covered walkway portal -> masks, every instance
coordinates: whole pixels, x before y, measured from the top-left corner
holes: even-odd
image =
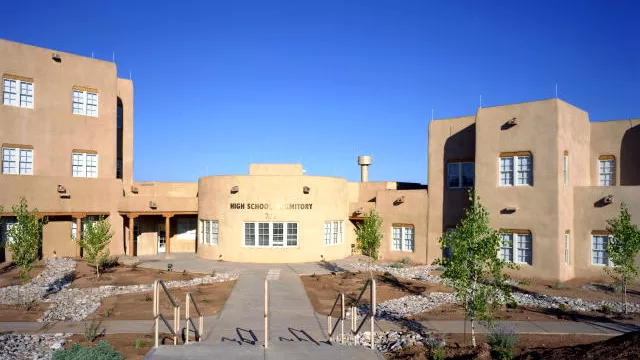
[[[132,256],[179,253],[195,253],[197,244],[197,212],[156,212],[150,211],[148,212],[121,212],[125,229],[123,239],[127,255]]]

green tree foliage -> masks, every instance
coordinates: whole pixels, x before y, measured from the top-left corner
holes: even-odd
[[[368,256],[373,260],[379,259],[379,251],[381,244],[382,234],[380,230],[382,225],[382,220],[381,218],[374,209],[373,209],[364,215],[364,220],[361,224],[356,224],[356,230],[355,228],[357,247],[361,252],[361,253]]]
[[[626,204],[622,203],[619,216],[616,218],[608,220],[607,230],[612,233],[612,238],[607,242],[606,247],[607,254],[611,262],[613,263],[611,267],[604,268],[606,272],[615,279],[621,281],[625,315],[627,312],[627,302],[626,291],[627,283],[635,278],[639,275],[639,269],[634,263],[634,259],[640,252],[640,231],[637,225],[632,223]]]
[[[20,277],[26,281],[28,272],[39,258],[40,250],[42,242],[42,229],[47,220],[39,218],[37,208],[29,211],[27,201],[23,196],[18,204],[13,206],[12,211],[16,217],[16,223],[8,230],[7,235],[8,242],[3,245],[8,248],[12,255],[12,260],[19,268]]]
[[[87,263],[94,265],[96,268],[96,274],[98,278],[100,275],[100,266],[107,261],[109,255],[108,246],[113,235],[111,231],[109,223],[103,216],[96,221],[88,221],[81,234],[81,239],[79,243],[83,250],[83,257],[86,259]]]
[[[119,352],[112,348],[108,342],[102,339],[95,347],[84,347],[76,343],[72,345],[69,349],[63,350],[57,350],[53,355],[53,360],[123,360],[125,359]]]
[[[516,268],[514,264],[503,261],[498,255],[500,247],[501,239],[497,231],[490,227],[489,214],[478,198],[474,198],[474,193],[470,190],[469,195],[470,206],[465,210],[465,216],[455,229],[448,230],[440,240],[442,247],[452,249],[449,258],[437,259],[434,264],[444,266],[444,271],[442,276],[447,284],[454,288],[457,297],[464,306],[466,314],[471,322],[472,345],[476,347],[475,334],[475,320],[483,320],[491,323],[493,319],[493,313],[502,304],[512,301],[510,288],[506,282],[510,277],[502,273],[504,268]]]

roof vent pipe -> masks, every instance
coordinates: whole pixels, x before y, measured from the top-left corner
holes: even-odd
[[[361,182],[367,182],[368,180],[368,166],[372,164],[372,158],[369,156],[358,156],[358,164],[360,165],[361,169]]]

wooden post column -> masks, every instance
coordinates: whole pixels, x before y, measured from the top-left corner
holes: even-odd
[[[75,238],[76,244],[76,250],[75,252],[76,258],[80,258],[81,254],[80,242],[82,234],[82,219],[83,217],[76,215],[76,240]]]
[[[174,214],[162,214],[165,218],[165,230],[166,250],[166,254],[170,254],[171,252],[171,248],[170,227],[170,220],[173,215]]]
[[[134,255],[135,257],[134,248],[134,235],[135,237],[134,230],[134,219],[137,218],[137,214],[130,214],[128,215],[129,223],[129,256],[133,257]]]

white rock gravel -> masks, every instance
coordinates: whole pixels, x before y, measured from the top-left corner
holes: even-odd
[[[0,303],[9,304],[22,304],[34,301],[39,301],[51,294],[58,292],[72,281],[76,265],[72,259],[64,258],[52,258],[45,260],[45,269],[28,283],[23,285],[18,285],[0,288]]]
[[[7,360],[39,360],[50,359],[54,351],[63,347],[66,340],[71,334],[55,333],[57,334],[36,334],[32,335],[16,334],[8,334],[0,335],[0,359]]]
[[[392,267],[387,263],[374,264],[371,265],[371,270],[375,272],[379,272],[383,273],[387,272],[396,277],[433,283],[437,283],[441,282],[441,278],[439,276],[430,274],[432,271],[437,269],[437,266],[423,265],[425,266],[409,266],[401,268],[396,268]],[[369,271],[369,265],[361,262],[352,262],[345,266],[357,271]]]
[[[375,332],[375,341],[374,345],[377,350],[385,354],[392,353],[403,349],[421,344],[429,348],[436,346],[444,347],[446,343],[438,334],[428,334],[422,335],[412,331],[388,331],[386,332]],[[369,348],[371,347],[371,332],[365,331],[354,336],[350,335],[345,337],[346,344],[353,346],[363,346]],[[340,342],[337,338],[333,341]]]

